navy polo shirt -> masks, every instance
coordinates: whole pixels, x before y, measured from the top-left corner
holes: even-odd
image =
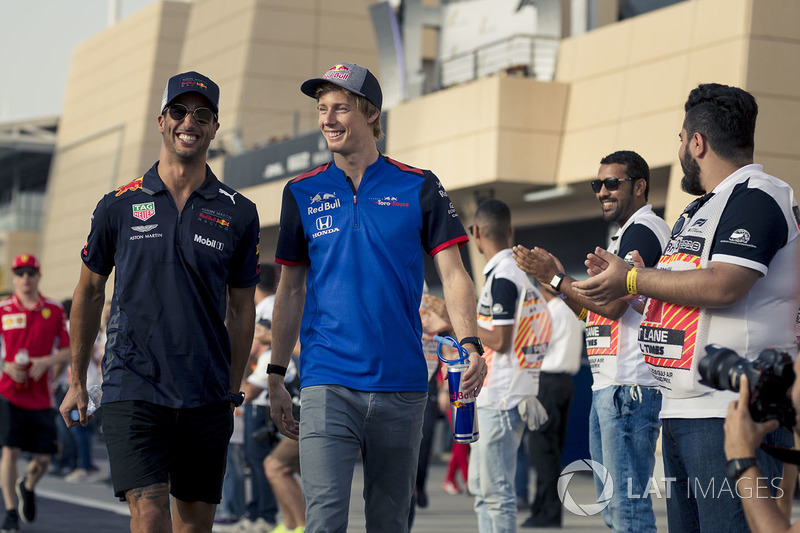
[[[350,178],[332,162],[300,176],[288,183],[284,190],[276,262],[286,265],[308,265],[306,296],[300,335],[301,387],[335,384],[362,391],[428,391],[427,367],[421,345],[422,330],[419,310],[424,274],[424,253],[433,256],[446,247],[464,244],[468,238],[446,191],[432,172],[410,167],[381,155],[365,172],[356,191]]]
[[[242,288],[256,285],[259,279],[259,223],[255,204],[215,178],[209,167],[203,185],[191,195],[180,213],[158,174],[156,163],[144,176],[104,196],[94,211],[90,234],[81,256],[86,266],[95,273],[108,276],[115,269],[114,288],[103,363],[103,403],[131,400],[140,400],[175,408],[191,408],[226,399],[230,386],[230,342],[225,324],[227,287]]]

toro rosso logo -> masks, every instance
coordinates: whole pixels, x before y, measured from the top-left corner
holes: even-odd
[[[375,204],[380,206],[399,207],[408,207],[410,203],[398,201],[397,197],[393,196],[386,196],[381,198],[370,198]]]

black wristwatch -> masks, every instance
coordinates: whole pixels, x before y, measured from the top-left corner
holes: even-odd
[[[266,372],[268,374],[277,374],[285,377],[288,368],[280,365],[268,364]]]
[[[466,337],[462,339],[459,343],[461,345],[468,344],[474,344],[476,347],[476,351],[481,357],[484,353],[484,349],[480,338],[476,336],[471,337]]]
[[[566,275],[560,272],[555,275],[549,283],[550,287],[551,287],[556,291],[560,293],[561,292],[560,288],[563,281]]]
[[[236,407],[240,407],[244,402],[245,398],[245,394],[242,390],[237,393],[229,393],[229,399],[232,404]]]
[[[751,457],[747,458],[740,458],[727,461],[725,469],[727,478],[731,481],[736,482],[746,470],[754,466],[757,466],[757,461],[755,457]]]

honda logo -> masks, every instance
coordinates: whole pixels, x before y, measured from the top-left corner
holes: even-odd
[[[316,226],[319,231],[330,229],[332,225],[332,215],[326,215],[316,219]]]

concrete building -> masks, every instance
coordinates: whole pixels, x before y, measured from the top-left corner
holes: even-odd
[[[441,178],[465,223],[469,223],[477,201],[492,195],[510,204],[519,243],[543,245],[566,260],[571,271],[580,273],[582,255],[604,241],[607,230],[587,181],[594,177],[601,157],[617,149],[633,149],[643,155],[653,170],[650,200],[672,222],[691,199],[679,190],[681,172],[677,151],[685,97],[699,83],[713,81],[741,86],[754,94],[760,104],[755,157],[769,173],[800,186],[800,49],[800,3],[790,0],[686,0],[617,22],[620,14],[633,3],[621,0],[560,0],[562,37],[555,40],[552,79],[536,78],[529,68],[511,68],[439,89],[433,82],[418,97],[400,100],[387,113],[387,155],[411,165],[431,169]],[[225,161],[263,143],[308,133],[317,129],[314,103],[298,91],[300,82],[345,59],[371,68],[384,83],[370,12],[371,2],[364,0],[196,0],[192,3],[169,1],[155,3],[87,41],[74,51],[49,184],[40,252],[44,272],[42,291],[57,299],[72,295],[80,267],[79,253],[88,232],[92,209],[103,194],[141,175],[158,157],[160,140],[156,124],[163,84],[170,75],[186,70],[202,71],[221,85],[220,131],[212,146],[211,168],[225,181]],[[258,204],[262,228],[261,254],[268,261],[274,252],[284,178],[239,189]],[[422,69],[436,77],[437,31],[427,21],[419,35]],[[573,6],[589,4],[596,29],[582,33],[565,28]],[[481,272],[480,253],[470,253],[472,272]]]
[[[55,144],[55,134],[58,122],[57,117],[45,117],[40,119],[15,121],[0,124],[0,294],[13,292],[12,276],[10,269],[13,259],[21,253],[38,253],[46,187],[51,159]]]

